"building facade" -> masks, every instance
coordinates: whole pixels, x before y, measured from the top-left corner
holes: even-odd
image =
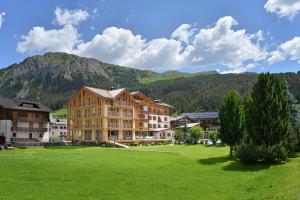
[[[13,143],[20,142],[34,141],[39,142],[43,140],[44,133],[48,131],[49,123],[49,117],[50,109],[43,105],[39,103],[27,101],[19,98],[14,99],[0,99],[0,133],[5,135],[7,144]]]
[[[127,89],[107,90],[89,87],[83,87],[72,97],[68,103],[68,140],[87,141],[116,141],[125,143],[140,140],[170,140],[171,136],[168,131],[170,128],[170,122],[169,118],[171,106],[157,101],[155,102],[140,92],[136,92],[130,93]]]
[[[62,119],[64,118],[59,119],[51,118],[50,116],[49,138],[53,140],[65,140],[67,137],[67,119]]]

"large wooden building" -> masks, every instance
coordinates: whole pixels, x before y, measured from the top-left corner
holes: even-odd
[[[44,135],[44,133],[48,131],[49,121],[49,116],[50,110],[45,106],[41,104],[36,102],[26,101],[20,98],[16,98],[14,99],[0,99],[0,134],[5,136],[8,144],[9,143],[26,142],[31,141],[40,142]]]
[[[171,140],[170,123],[170,117],[169,117],[172,106],[161,102],[157,100],[155,101],[147,97],[142,92],[135,92],[131,93],[125,88],[114,90],[106,90],[89,87],[83,87],[68,101],[68,139],[70,140],[90,142],[100,141],[114,141],[124,143],[142,140],[150,141],[155,140]]]

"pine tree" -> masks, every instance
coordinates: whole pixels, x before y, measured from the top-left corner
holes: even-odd
[[[230,146],[230,159],[232,159],[233,151],[233,147],[238,144],[239,144],[243,134],[243,115],[242,102],[240,96],[235,91],[231,91],[224,97],[223,102],[220,108],[220,122],[221,126],[220,133],[220,138],[222,141]]]
[[[258,82],[254,85],[250,100],[248,100],[246,108],[246,120],[247,136],[249,141],[255,145],[261,147],[262,151],[262,160],[269,162],[284,160],[288,152],[292,150],[291,142],[293,142],[293,133],[290,121],[291,117],[287,89],[285,83],[279,78],[268,73],[266,74],[260,74],[258,78]]]

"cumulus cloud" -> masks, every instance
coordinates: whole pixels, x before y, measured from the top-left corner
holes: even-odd
[[[79,9],[78,10],[74,10],[62,9],[59,7],[58,6],[55,10],[55,18],[54,22],[60,25],[72,25],[76,26],[77,25],[81,22],[84,21],[89,18],[90,15],[89,14],[87,11]]]
[[[7,14],[5,12],[1,12],[0,15],[0,28],[1,28],[4,21],[4,16]]]
[[[45,52],[50,51],[68,52],[72,52],[72,51],[75,46],[79,41],[79,36],[77,32],[77,29],[70,25],[66,25],[61,29],[57,29],[47,30],[43,27],[37,26],[32,28],[27,35],[21,35],[22,41],[18,43],[17,47],[17,51],[23,53],[27,53],[32,54]]]
[[[269,64],[274,64],[274,63],[282,61],[288,58],[299,63],[300,63],[300,37],[295,37],[291,40],[287,41],[279,46],[278,50],[271,52],[271,56],[268,59]]]
[[[226,66],[230,72],[240,72],[247,70],[257,62],[265,58],[266,53],[259,43],[262,39],[262,33],[260,32],[249,34],[244,30],[234,30],[233,27],[238,24],[235,19],[229,16],[227,16],[219,19],[213,27],[207,28],[197,29],[188,24],[184,24],[180,26],[173,32],[169,38],[156,38],[151,40],[147,40],[140,35],[136,34],[129,30],[115,27],[108,27],[101,33],[97,34],[89,41],[84,42],[79,40],[79,36],[74,26],[68,25],[61,29],[46,30],[42,27],[35,27],[28,33],[18,45],[18,52],[55,51],[64,51],[82,56],[96,58],[105,62],[131,67],[144,68],[148,68],[165,67],[165,69],[176,69],[189,66],[198,66],[219,65]]]
[[[200,29],[196,35],[192,43],[186,49],[183,54],[185,62],[190,65],[195,66],[218,64],[224,65],[230,68],[238,68],[244,65],[245,63],[250,61],[255,62],[261,60],[265,57],[265,52],[254,39],[252,34],[246,34],[246,30],[233,30],[232,27],[238,23],[233,17],[227,16],[218,20],[215,26],[211,28],[205,29]]]
[[[190,39],[193,35],[196,30],[195,29],[191,29],[191,25],[189,24],[183,24],[177,28],[171,35],[171,38],[176,39],[185,43],[188,44]]]
[[[293,19],[294,16],[297,15],[300,10],[300,1],[298,0],[268,0],[264,6],[264,7],[267,11],[271,13],[275,13],[281,17],[288,17],[289,19]]]

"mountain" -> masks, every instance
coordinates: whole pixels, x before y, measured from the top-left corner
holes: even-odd
[[[257,77],[256,73],[232,74],[221,75],[214,71],[190,74],[176,71],[171,71],[163,73],[158,73],[148,70],[141,70],[104,63],[95,59],[81,57],[64,53],[45,53],[47,54],[29,57],[19,64],[14,64],[6,68],[0,70],[0,97],[12,98],[16,96],[21,96],[31,100],[39,101],[48,106],[53,110],[56,110],[63,107],[71,96],[81,87],[85,85],[107,89],[114,87],[126,87],[130,90],[140,90],[154,99],[159,98],[166,102],[175,106],[176,110],[180,112],[207,111],[217,110],[220,102],[226,92],[231,89],[237,90],[240,94],[244,96],[248,94]],[[292,94],[300,103],[300,72],[296,73],[283,73],[277,75],[286,80]]]

